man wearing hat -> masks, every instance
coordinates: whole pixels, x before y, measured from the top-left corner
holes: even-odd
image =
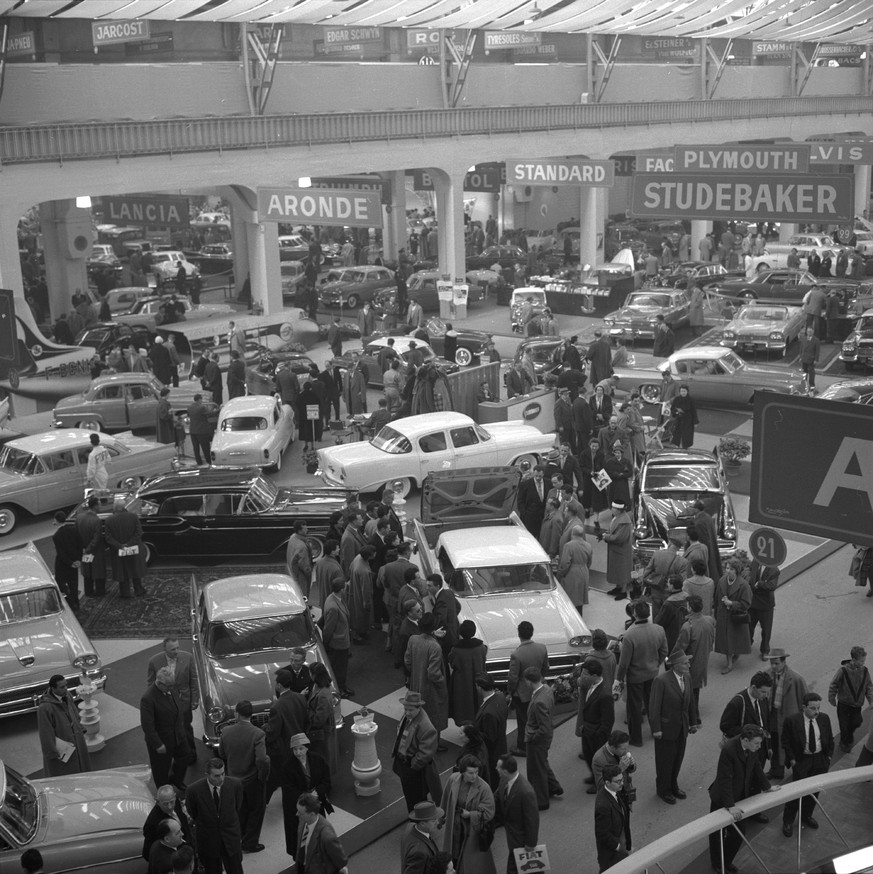
[[[431,859],[435,859],[439,851],[435,839],[439,829],[439,823],[445,813],[432,802],[424,801],[415,805],[408,817],[410,821],[402,838],[401,853],[402,874],[421,874],[428,870],[428,864]]]
[[[575,448],[575,432],[573,426],[573,415],[570,396],[570,391],[569,387],[558,388],[557,395],[554,405],[554,414],[555,428],[558,439],[562,442],[568,442]]]
[[[607,558],[607,582],[612,585],[612,589],[606,593],[613,596],[615,600],[627,599],[633,567],[632,521],[623,501],[613,501],[612,506],[612,520],[608,531],[599,533],[597,539],[608,543]]]
[[[691,724],[692,702],[692,686],[690,676],[690,659],[683,651],[677,650],[670,655],[667,662],[668,670],[653,679],[648,706],[648,717],[655,743],[656,790],[659,797],[670,805],[675,804],[678,799],[685,799],[688,795],[678,787],[678,776],[684,758],[688,734],[697,732],[697,726]]]
[[[409,812],[422,801],[426,801],[428,793],[434,798],[441,798],[442,788],[434,760],[437,752],[438,734],[423,708],[425,702],[419,692],[410,691],[404,698],[399,699],[404,709],[404,715],[400,723],[392,752],[393,770],[399,777]]]
[[[804,695],[809,691],[805,679],[787,666],[788,653],[782,648],[774,648],[769,651],[770,675],[772,681],[770,703],[769,725],[766,727],[770,733],[771,753],[770,770],[767,775],[770,779],[780,779],[784,777],[784,752],[781,740],[784,719],[802,712]]]
[[[172,378],[172,365],[169,351],[164,346],[164,340],[162,336],[157,336],[149,352],[149,357],[152,363],[152,370],[155,376],[166,386],[170,385]]]

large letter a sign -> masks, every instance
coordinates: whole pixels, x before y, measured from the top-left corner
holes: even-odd
[[[873,441],[846,437],[842,442],[827,471],[813,503],[817,505],[829,507],[839,488],[867,494],[873,508]]]

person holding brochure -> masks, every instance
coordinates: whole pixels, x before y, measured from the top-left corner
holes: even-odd
[[[50,679],[48,688],[42,697],[37,710],[37,725],[43,760],[43,769],[46,777],[52,777],[90,771],[91,767],[89,753],[85,742],[84,731],[79,721],[77,706],[68,692],[66,678],[56,673]]]

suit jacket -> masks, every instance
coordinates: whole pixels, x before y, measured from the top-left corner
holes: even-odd
[[[804,760],[810,761],[811,757],[804,753],[806,739],[806,725],[803,713],[798,713],[785,719],[782,730],[782,743],[787,767],[789,762],[794,763],[794,779],[800,779],[797,766],[803,764]],[[816,718],[820,736],[821,750],[829,759],[833,756],[834,748],[834,738],[829,717],[825,714],[819,713]]]
[[[531,641],[522,641],[510,657],[510,664],[507,679],[507,689],[511,695],[515,695],[523,702],[530,702],[532,687],[523,677],[524,670],[528,667],[538,667],[544,676],[549,667],[547,648],[542,644]]]
[[[323,804],[327,802],[332,786],[329,767],[324,758],[316,753],[308,752],[307,757],[308,775],[304,770],[298,758],[292,754],[282,768],[280,775],[280,785],[289,789],[294,799],[304,792],[316,792]],[[333,812],[332,805],[328,812]]]
[[[588,441],[591,435],[594,431],[594,412],[584,395],[580,395],[573,400],[571,406],[573,429],[581,442]],[[585,447],[580,445],[580,452],[583,448],[587,448],[587,443]]]
[[[648,715],[651,732],[662,732],[662,740],[674,741],[688,735],[689,731],[692,702],[692,684],[690,675],[684,678],[684,690],[681,690],[676,676],[672,670],[656,677],[653,682],[648,707]]]
[[[779,585],[780,569],[771,567],[762,566],[757,560],[753,560],[750,565],[749,572],[749,582],[752,593],[752,602],[749,610],[767,611],[775,608],[775,590]]]
[[[94,556],[89,569],[86,565],[82,566],[84,576],[90,576],[97,579],[105,578],[105,543],[103,531],[103,522],[93,510],[87,510],[81,514],[77,514],[76,524],[81,540],[83,552]]]
[[[349,609],[343,598],[333,591],[327,598],[324,604],[324,627],[322,636],[324,643],[329,649],[347,650],[351,647],[349,616]]]
[[[311,828],[304,859],[304,869],[307,874],[334,874],[348,864],[348,858],[333,828],[323,816],[319,815],[316,821]],[[300,858],[303,851],[301,847],[305,824],[301,821],[298,826],[298,851],[295,858]]]
[[[274,767],[278,764],[284,763],[290,756],[290,739],[294,734],[305,732],[308,726],[308,716],[306,700],[301,694],[288,690],[275,700],[270,709],[268,722],[264,730],[266,735],[267,748]]]
[[[539,536],[539,532],[545,513],[545,509],[549,486],[543,481],[542,489],[543,493],[542,499],[539,498],[535,481],[532,477],[522,481],[519,487],[517,499],[517,506],[519,515],[526,528],[535,536]]]
[[[156,803],[150,812],[142,828],[144,840],[142,854],[143,859],[148,860],[152,844],[157,840],[157,828],[160,822],[169,817]],[[191,826],[188,818],[183,809],[181,799],[177,797],[175,803],[174,812],[181,826],[183,835],[186,843],[192,844]]]
[[[587,689],[579,688],[579,707],[577,717],[577,735],[588,738],[595,749],[605,744],[613,727],[615,716],[614,701],[609,685],[603,680],[591,694],[587,697]]]
[[[140,719],[147,746],[150,751],[155,751],[162,745],[167,747],[168,751],[185,742],[186,736],[183,720],[183,706],[175,689],[168,693],[164,693],[155,685],[151,685],[140,699]]]
[[[439,851],[437,846],[430,836],[423,834],[415,828],[414,824],[410,823],[403,834],[401,845],[401,874],[426,874],[429,860],[434,859]]]
[[[202,858],[219,858],[221,845],[229,855],[240,856],[242,852],[241,840],[240,814],[243,804],[243,790],[242,783],[234,777],[226,776],[220,791],[220,808],[216,809],[212,794],[212,787],[204,777],[189,786],[186,792],[186,807],[194,825],[198,855]]]
[[[540,818],[536,793],[525,777],[519,773],[509,791],[507,793],[506,782],[501,783],[496,793],[497,821],[504,824],[510,855],[515,848],[528,846],[532,847],[538,845],[539,822]]]
[[[769,699],[757,700],[760,709],[761,719],[758,719],[754,703],[749,694],[748,689],[745,689],[731,698],[724,710],[720,722],[720,730],[728,738],[736,737],[740,732],[743,725],[748,724],[758,725],[767,731],[769,730],[770,716]]]
[[[528,718],[525,730],[525,739],[526,743],[537,742],[550,743],[554,733],[552,721],[552,715],[554,708],[554,695],[550,686],[544,684],[539,689],[532,693],[528,709]]]
[[[499,756],[507,752],[506,732],[508,712],[508,703],[505,696],[502,692],[498,691],[481,704],[475,718],[475,724],[482,736],[490,756],[493,761]]]
[[[184,707],[190,709],[199,704],[199,681],[195,663],[192,654],[180,650],[177,654],[175,668],[175,679],[174,686]],[[164,651],[152,657],[148,662],[147,675],[147,685],[153,685],[158,670],[168,665],[170,661]]]
[[[598,418],[598,411],[596,395],[592,395],[588,401],[591,408],[593,421],[592,432],[600,430],[604,425],[608,423],[612,414],[613,404],[612,400],[608,395],[604,394],[599,413],[600,418]]]
[[[625,846],[629,849],[631,845],[629,814],[627,806],[620,795],[616,798],[605,787],[598,791],[595,802],[595,835],[598,859],[601,864],[609,865],[616,851],[621,848],[622,836],[624,836]]]
[[[266,750],[266,738],[263,730],[247,721],[240,721],[225,727],[220,735],[219,754],[227,762],[227,773],[231,776],[239,779],[244,785],[259,780],[266,783],[270,770],[270,760]]]
[[[457,599],[450,589],[443,588],[438,591],[434,602],[433,613],[436,620],[436,628],[446,628],[446,635],[438,640],[445,653],[459,641],[459,624],[458,615],[459,607]]]
[[[708,789],[713,806],[729,808],[738,802],[753,795],[769,789],[771,785],[764,774],[761,759],[758,755],[743,750],[740,737],[736,737],[724,743],[720,752],[715,779]]]
[[[406,759],[414,770],[420,770],[433,762],[436,755],[438,742],[438,734],[424,710],[420,709],[417,715],[412,720],[404,716],[401,720],[392,753],[392,759]]]

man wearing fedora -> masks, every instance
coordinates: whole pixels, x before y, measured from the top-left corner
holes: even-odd
[[[444,811],[429,800],[415,804],[408,817],[410,824],[406,827],[401,844],[401,874],[426,874],[430,860],[435,859],[439,851],[435,838],[439,829],[439,823],[444,815]]]
[[[427,800],[428,791],[433,799],[441,798],[442,787],[434,759],[437,752],[438,734],[423,708],[424,702],[420,692],[409,692],[400,700],[405,713],[401,720],[392,753],[394,771],[400,779],[408,811],[412,811],[417,804]]]
[[[772,648],[769,653],[770,675],[772,681],[770,701],[770,710],[768,730],[770,734],[771,754],[770,769],[766,776],[771,779],[780,779],[784,777],[784,750],[782,746],[782,730],[785,719],[802,712],[804,695],[809,691],[804,678],[787,666],[788,653],[782,648]]]

